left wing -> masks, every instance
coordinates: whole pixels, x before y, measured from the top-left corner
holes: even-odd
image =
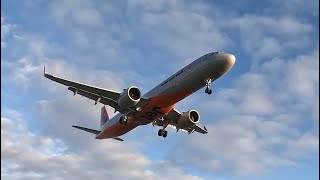
[[[170,125],[174,127],[178,130],[184,130],[188,132],[189,134],[195,131],[203,134],[209,133],[208,132],[205,126],[203,128],[201,127],[197,124],[195,124],[191,126],[184,128],[179,128],[178,122],[177,124],[179,117],[183,114],[181,113],[175,109],[172,109],[167,115],[163,116],[163,120],[159,120],[162,121],[163,121],[162,124],[163,126],[163,123],[168,123],[168,125]],[[161,125],[156,123],[155,123],[157,125]]]

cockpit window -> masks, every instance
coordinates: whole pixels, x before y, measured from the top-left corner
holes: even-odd
[[[220,52],[219,52],[214,52],[209,55],[220,54]]]

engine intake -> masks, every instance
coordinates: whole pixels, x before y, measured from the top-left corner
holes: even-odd
[[[190,127],[196,124],[200,121],[200,114],[195,110],[190,110],[190,111],[182,113],[182,114],[179,118],[177,124],[179,127],[180,128],[185,128]]]
[[[135,106],[140,100],[141,96],[141,92],[140,92],[139,88],[135,87],[136,86],[132,86],[128,88],[120,95],[120,96],[118,100],[118,104],[121,109],[127,109],[127,108]]]

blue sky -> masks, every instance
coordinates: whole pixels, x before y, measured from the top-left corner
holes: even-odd
[[[101,177],[110,179],[319,179],[319,47],[319,3],[313,0],[299,1],[292,0],[274,1],[161,1],[134,0],[130,1],[69,1],[53,0],[54,1],[1,1],[1,177],[8,179],[96,179]],[[190,62],[211,51],[222,51],[234,54],[237,60],[233,68],[224,76],[213,83],[213,93],[210,97],[201,90],[176,105],[181,112],[196,108],[201,114],[200,123],[206,125],[209,131],[208,135],[179,133],[170,128],[168,138],[159,138],[157,134],[158,128],[150,125],[140,127],[123,136],[125,143],[109,140],[95,140],[92,135],[73,129],[71,125],[76,124],[98,129],[101,104],[94,107],[94,102],[72,94],[63,86],[50,81],[41,75],[45,64],[49,73],[97,86],[119,91],[132,85],[138,86],[142,92],[146,92]],[[109,115],[113,115],[112,109],[108,108]]]

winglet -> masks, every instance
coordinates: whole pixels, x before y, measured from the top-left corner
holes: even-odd
[[[43,73],[44,77],[51,79],[48,77],[52,76],[46,72],[45,66],[44,65]]]

